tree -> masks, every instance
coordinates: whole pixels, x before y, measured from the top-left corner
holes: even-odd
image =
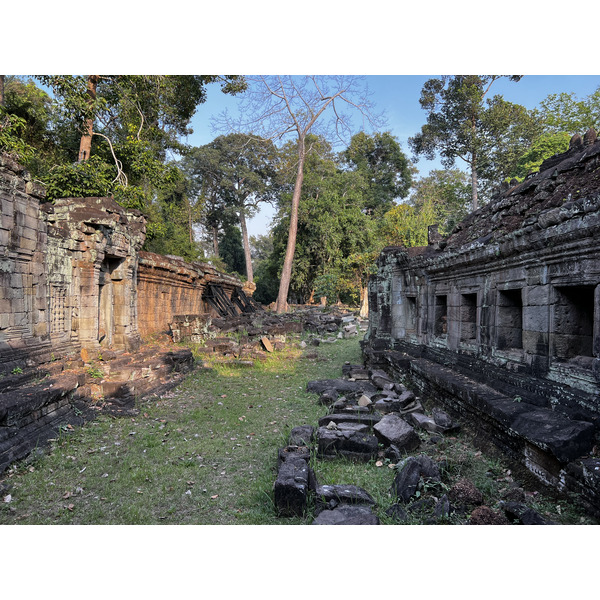
[[[537,172],[544,160],[553,156],[556,154],[565,152],[568,150],[571,137],[569,133],[563,131],[555,133],[546,132],[538,137],[532,144],[518,159],[507,179],[515,178],[519,181],[523,181],[528,174]]]
[[[465,162],[470,169],[472,186],[472,209],[476,210],[478,206],[478,175],[481,168],[480,162],[485,160],[489,153],[490,137],[485,135],[496,122],[488,113],[484,100],[494,82],[502,76],[493,75],[444,76],[439,79],[431,79],[426,82],[422,90],[420,100],[421,107],[428,112],[426,124],[422,126],[421,132],[409,139],[409,145],[416,156],[422,155],[431,160],[439,153],[442,158],[442,164],[447,168],[453,167],[457,158]],[[508,76],[513,81],[518,81],[522,76]]]
[[[240,230],[234,225],[230,224],[225,227],[220,240],[221,255],[220,255],[226,266],[228,271],[242,276],[246,276],[245,269],[246,265]]]
[[[434,208],[433,202],[430,200],[424,203],[420,208],[407,204],[401,204],[396,206],[385,214],[381,226],[381,233],[385,241],[386,245],[394,245],[407,247],[424,246],[428,245],[428,226],[436,224],[437,219]]]
[[[412,181],[410,163],[402,151],[397,139],[388,132],[379,132],[369,135],[364,132],[359,132],[352,137],[349,147],[342,154],[342,158],[348,167],[362,175],[368,184],[368,199],[365,203],[365,210],[374,214],[382,214],[393,207],[395,200],[407,197]]]
[[[247,227],[247,219],[255,215],[261,202],[274,202],[277,189],[276,181],[277,151],[271,140],[264,140],[243,134],[232,134],[218,137],[204,147],[197,150],[186,159],[189,171],[193,171],[194,175],[209,184],[214,203],[218,198],[219,211],[227,213],[235,212],[240,223],[248,281],[253,281],[252,262]],[[210,214],[214,228],[218,225],[214,209]]]
[[[87,161],[96,152],[106,162],[112,164],[116,172],[114,183],[116,198],[131,206],[131,194],[123,191],[132,185],[140,191],[136,199],[142,209],[152,196],[152,190],[171,178],[174,172],[165,167],[168,151],[185,152],[185,148],[179,141],[180,137],[190,132],[189,123],[198,105],[206,100],[206,85],[221,79],[225,93],[236,93],[245,88],[245,80],[236,76],[166,76],[162,75],[118,76],[95,75],[91,76],[44,76],[39,78],[52,88],[62,110],[64,121],[70,123],[80,136],[77,162]]]
[[[224,124],[239,131],[250,131],[266,139],[281,139],[291,134],[295,136],[297,144],[297,159],[296,176],[292,198],[287,244],[276,307],[278,313],[287,311],[287,299],[295,251],[298,221],[298,212],[301,196],[307,150],[306,137],[312,133],[322,133],[332,125],[337,135],[347,134],[351,128],[351,122],[345,109],[354,109],[373,123],[370,104],[360,84],[360,78],[344,76],[333,77],[311,76],[262,76],[249,79],[250,85],[244,97],[241,109],[241,117],[236,123],[224,116]],[[327,112],[332,117],[326,120],[323,115]]]
[[[556,133],[565,132],[571,136],[578,133],[582,134],[591,128],[600,131],[600,86],[595,92],[582,99],[577,99],[574,93],[567,93],[551,94],[540,103],[540,114],[548,132]]]
[[[331,146],[322,138],[307,136],[307,143],[311,149],[306,160],[301,200],[298,213],[297,236],[289,294],[299,302],[311,301],[315,294],[321,293],[334,302],[338,299],[353,303],[358,302],[366,276],[360,256],[368,254],[376,244],[374,237],[376,218],[365,206],[373,206],[369,183],[361,173],[346,169],[341,155],[333,154]],[[270,266],[268,272],[276,276],[281,271],[285,254],[291,209],[293,186],[282,195],[273,235],[274,250],[269,260]],[[290,142],[282,148],[282,163],[286,164],[295,154],[295,145]]]
[[[122,207],[140,209],[148,217],[146,245],[151,246],[155,238],[172,228],[166,208],[183,211],[178,220],[183,225],[183,212],[187,209],[189,218],[192,207],[190,195],[186,192],[185,208],[180,206],[180,200],[169,202],[166,197],[179,185],[181,173],[171,158],[172,153],[186,154],[187,148],[179,139],[191,131],[188,125],[198,105],[206,100],[206,86],[219,82],[225,93],[237,93],[245,88],[245,80],[238,76],[196,76],[134,75],[62,76],[39,76],[41,81],[52,88],[55,98],[53,102],[55,119],[51,126],[63,151],[61,155],[42,160],[38,166],[32,163],[34,175],[46,184],[48,200],[63,197],[85,195],[112,195]],[[191,240],[193,219],[188,219],[188,236]],[[172,254],[181,251],[180,244],[173,242]],[[192,240],[187,253],[195,253]]]
[[[440,233],[449,234],[456,224],[462,220],[468,213],[468,208],[470,203],[471,191],[467,175],[459,169],[448,169],[446,170],[432,170],[427,177],[420,178],[413,185],[413,189],[410,199],[410,203],[418,213],[432,209],[435,216],[435,224],[438,224]]]

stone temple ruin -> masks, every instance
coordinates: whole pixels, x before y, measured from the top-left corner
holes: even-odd
[[[592,130],[583,137],[574,135],[568,151],[544,161],[539,172],[517,185],[503,187],[490,203],[469,216],[445,239],[430,227],[429,246],[414,248],[386,247],[378,259],[378,271],[369,284],[369,329],[362,345],[367,364],[394,374],[405,373],[424,395],[434,397],[449,410],[526,467],[542,481],[558,489],[574,491],[598,513],[600,509],[600,461],[596,447],[600,413],[600,142]]]
[[[70,198],[44,203],[45,190],[33,181],[23,168],[5,155],[0,155],[0,471],[9,463],[25,455],[59,423],[68,418],[75,423],[69,398],[89,393],[82,380],[61,374],[60,381],[46,382],[26,391],[21,388],[40,373],[24,373],[25,369],[43,365],[49,373],[56,361],[75,354],[83,359],[102,353],[106,356],[138,350],[143,338],[176,330],[183,338],[206,321],[207,317],[231,317],[257,309],[249,296],[253,290],[244,287],[237,278],[217,272],[212,266],[202,263],[188,264],[178,257],[162,256],[140,251],[145,239],[145,218],[137,211],[126,211],[110,198]],[[146,380],[151,370],[157,375],[192,362],[191,352],[182,350],[160,358],[140,357],[146,362],[137,374],[130,372],[128,391],[134,394],[143,390],[141,371]]]

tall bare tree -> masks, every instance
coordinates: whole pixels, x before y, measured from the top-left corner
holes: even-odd
[[[368,92],[361,77],[349,76],[258,76],[245,78],[249,85],[241,103],[239,119],[232,119],[225,113],[217,122],[217,127],[223,126],[231,131],[250,132],[271,140],[281,140],[293,134],[297,139],[297,161],[288,238],[276,307],[278,313],[286,312],[297,233],[298,213],[302,189],[305,162],[307,154],[307,136],[312,133],[331,139],[335,135],[342,141],[349,138],[355,125],[352,120],[352,114],[360,116],[363,126],[366,122],[375,128],[381,120],[373,114]]]

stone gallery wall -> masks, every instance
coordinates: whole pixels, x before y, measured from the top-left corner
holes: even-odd
[[[575,135],[567,152],[544,161],[539,173],[512,187],[504,186],[490,203],[467,217],[445,240],[432,231],[427,248],[386,248],[379,258],[377,275],[369,282],[370,326],[363,348],[369,360],[408,370],[419,385],[464,416],[468,414],[497,443],[522,458],[543,480],[564,485],[566,462],[591,452],[600,418],[600,143],[592,130],[583,137]],[[557,438],[551,443],[541,430],[542,425]],[[563,454],[555,442],[559,436],[569,451]]]
[[[107,348],[131,350],[140,346],[142,336],[167,332],[175,315],[219,314],[214,307],[217,300],[233,315],[241,311],[230,299],[239,295],[243,285],[237,278],[220,273],[209,265],[202,263],[187,264],[180,258],[139,252],[145,240],[145,219],[139,211],[126,211],[110,198],[68,198],[49,203],[43,202],[45,193],[41,186],[33,182],[24,168],[5,155],[0,155],[0,201],[1,205],[0,238],[0,373],[10,372],[13,368],[48,362],[74,350]]]
[[[45,279],[44,257],[47,244],[47,224],[39,218],[39,203],[45,194],[44,190],[24,176],[20,166],[5,156],[0,155],[0,201],[1,205],[0,240],[0,362],[13,361],[31,352],[41,353],[50,348],[50,320],[47,302],[47,285]]]
[[[140,251],[139,258],[138,289],[139,307],[138,321],[140,334],[144,337],[157,333],[168,333],[175,316],[209,314],[220,316],[206,299],[207,287],[213,285],[217,285],[230,300],[234,290],[241,287],[240,281],[235,277],[220,273],[209,264],[197,262],[191,264],[178,257],[166,256]]]

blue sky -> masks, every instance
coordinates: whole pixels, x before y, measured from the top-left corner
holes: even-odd
[[[388,123],[384,128],[397,137],[407,156],[411,156],[407,139],[417,133],[425,122],[426,113],[421,109],[419,102],[420,93],[423,85],[433,75],[366,75],[366,82],[372,93],[376,111],[385,111]],[[496,81],[491,89],[494,94],[501,94],[506,100],[523,105],[529,109],[534,109],[548,94],[563,92],[573,92],[578,98],[582,98],[594,92],[600,85],[600,75],[526,75],[518,82],[512,82],[506,79]],[[225,109],[235,113],[239,99],[222,94],[217,84],[208,88],[207,102],[199,107],[192,124],[195,133],[187,138],[187,142],[193,145],[202,145],[209,142],[220,133],[227,133],[213,130],[210,121]],[[266,233],[273,215],[273,210],[266,204],[257,217],[249,221],[249,231],[251,235]],[[429,161],[422,158],[416,163],[421,176],[427,175],[431,169],[442,168],[439,160]]]

